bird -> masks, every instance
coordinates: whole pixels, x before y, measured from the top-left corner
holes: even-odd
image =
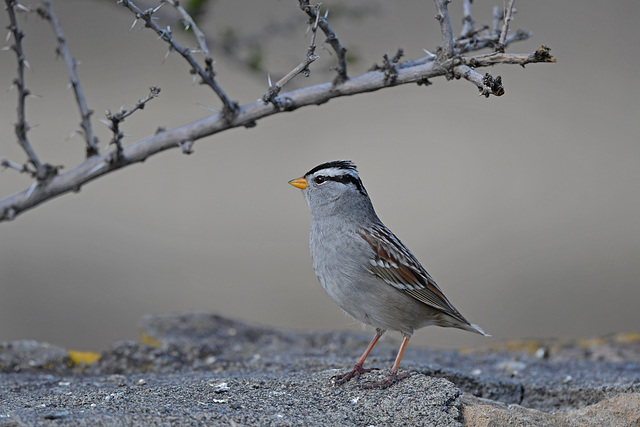
[[[479,326],[469,323],[449,301],[431,276],[409,250],[378,217],[354,163],[348,160],[336,160],[317,165],[301,177],[288,181],[293,186],[303,191],[312,217],[309,242],[310,254],[314,271],[321,285],[334,302],[357,321],[375,328],[375,335],[351,371],[334,377],[334,384],[339,385],[372,370],[362,366],[375,345],[387,330],[401,332],[402,342],[390,372],[383,381],[364,383],[364,388],[386,388],[411,375],[397,372],[408,342],[415,330],[431,325],[456,328],[488,336]]]

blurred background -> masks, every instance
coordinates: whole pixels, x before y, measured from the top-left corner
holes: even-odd
[[[484,99],[470,82],[435,79],[430,87],[410,85],[345,98],[260,120],[254,129],[234,129],[197,141],[190,157],[174,149],[85,185],[81,192],[63,195],[0,225],[0,341],[35,339],[69,347],[99,351],[117,340],[138,338],[137,321],[146,313],[210,312],[261,325],[300,331],[360,329],[325,294],[314,276],[308,254],[310,215],[300,191],[286,184],[319,163],[336,159],[354,160],[381,219],[398,235],[435,278],[449,299],[470,320],[494,335],[489,339],[453,329],[425,328],[411,342],[443,348],[457,348],[513,338],[538,337],[584,337],[640,329],[640,136],[639,33],[640,3],[634,0],[606,1],[519,1],[511,28],[533,31],[533,38],[508,46],[508,53],[531,53],[544,43],[559,63],[480,69],[503,77],[506,95]],[[103,152],[111,136],[101,119],[106,109],[130,108],[153,85],[161,86],[161,96],[126,120],[122,127],[128,145],[153,133],[159,127],[172,128],[212,114],[219,103],[210,89],[194,83],[184,60],[174,52],[164,59],[168,47],[139,21],[132,29],[134,15],[114,1],[67,0],[54,2],[85,92]],[[267,71],[275,81],[303,60],[309,41],[306,19],[294,0],[243,1],[217,0],[200,17],[202,28],[217,42],[256,38],[260,45],[238,45],[237,55],[250,59],[259,71],[251,71],[213,46],[218,81],[231,98],[247,105],[267,91]],[[34,128],[28,135],[41,160],[71,168],[83,160],[85,149],[81,136],[70,136],[81,121],[63,62],[55,58],[55,40],[49,24],[32,14],[19,17],[29,65],[25,84],[37,97],[27,99],[27,120]],[[401,46],[410,60],[441,44],[433,1],[354,1],[325,1],[331,25],[351,56],[349,75],[356,76]],[[15,141],[16,89],[9,90],[17,72],[13,51],[0,51],[0,156],[21,164],[26,158]],[[300,75],[288,89],[332,80],[335,56],[323,46],[307,80]],[[0,172],[0,198],[28,188],[32,180],[12,170]],[[182,32],[169,5],[163,7],[158,23],[171,26],[182,45],[197,46],[189,34]],[[489,23],[494,2],[475,0],[475,26]],[[456,35],[461,30],[461,1],[449,5]],[[2,11],[0,27],[8,26],[8,16]]]

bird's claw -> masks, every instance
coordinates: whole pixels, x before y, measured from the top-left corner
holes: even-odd
[[[362,385],[362,388],[367,389],[385,389],[389,387],[403,379],[411,376],[411,373],[407,372],[407,373],[398,374],[397,372],[391,372],[385,379],[380,381],[374,382],[368,382]]]
[[[356,378],[360,377],[364,373],[366,373],[374,370],[378,370],[378,368],[364,368],[360,365],[356,364],[354,368],[349,372],[345,374],[332,377],[334,385],[340,385],[345,383],[352,378]]]

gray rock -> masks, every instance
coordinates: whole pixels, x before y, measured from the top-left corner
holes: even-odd
[[[356,382],[337,388],[332,386],[331,377],[337,373],[333,370],[319,372],[282,375],[274,378],[220,376],[206,372],[194,372],[184,375],[166,374],[162,375],[150,374],[144,376],[145,385],[139,386],[140,375],[131,375],[121,384],[100,376],[55,377],[27,374],[2,376],[2,393],[5,397],[0,414],[0,425],[48,425],[49,420],[61,420],[66,425],[150,425],[177,424],[306,425],[324,424],[331,425],[428,425],[459,426],[461,415],[460,390],[446,380],[417,374],[402,382],[402,386],[383,390],[365,390]],[[225,383],[225,392],[220,392],[220,383]]]
[[[0,372],[20,372],[44,369],[45,370],[58,370],[63,369],[67,366],[69,359],[67,351],[63,348],[46,343],[42,343],[30,340],[22,340],[6,343],[0,343]]]
[[[640,425],[640,393],[624,393],[617,396],[577,410],[572,410],[562,413],[548,413],[518,405],[508,405],[467,395],[462,398],[463,404],[463,420],[465,424],[480,427],[498,426],[502,427],[530,425],[535,426],[552,426],[559,427],[580,426],[627,427]]]
[[[147,316],[141,321],[142,342],[115,342],[94,364],[72,366],[66,350],[45,344],[25,341],[0,344],[0,426],[61,424],[68,425],[158,425],[181,424],[297,425],[306,424],[347,425],[500,425],[576,425],[594,422],[598,425],[624,425],[599,421],[617,418],[636,426],[640,417],[640,350],[640,339],[603,338],[592,342],[536,342],[517,347],[512,343],[462,352],[408,348],[402,366],[413,375],[386,390],[362,389],[361,384],[383,378],[385,371],[373,371],[342,386],[334,386],[331,377],[350,368],[370,339],[366,334],[344,333],[293,333],[258,327],[209,314],[186,314],[167,316]],[[390,366],[398,345],[390,340],[378,344],[367,366]]]

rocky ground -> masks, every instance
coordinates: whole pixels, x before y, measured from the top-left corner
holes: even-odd
[[[502,426],[506,425],[601,426],[640,426],[640,334],[622,334],[580,341],[553,340],[510,342],[461,352],[408,348],[402,366],[413,375],[386,390],[363,389],[362,383],[384,377],[385,371],[374,371],[341,386],[334,386],[331,377],[351,367],[370,339],[369,334],[341,333],[293,333],[257,327],[206,313],[143,317],[141,342],[118,342],[100,355],[84,354],[33,341],[0,343],[0,426],[47,425],[121,425],[131,426],[164,425],[440,425]],[[395,356],[398,342],[389,339],[378,344],[367,365],[388,368]]]

